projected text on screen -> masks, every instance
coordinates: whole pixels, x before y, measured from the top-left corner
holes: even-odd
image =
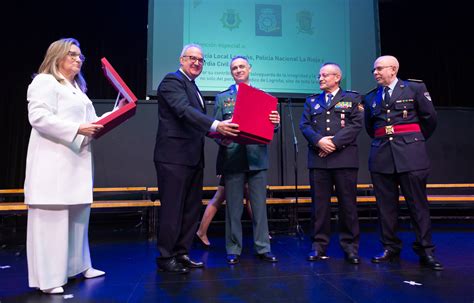
[[[320,66],[325,62],[337,62],[344,72],[342,87],[346,89],[366,89],[370,87],[370,75],[366,75],[376,55],[377,45],[374,0],[361,0],[357,1],[343,0],[285,0],[275,1],[243,0],[239,1],[195,0],[174,1],[166,0],[155,0],[153,8],[154,12],[152,23],[166,28],[153,27],[151,38],[153,46],[149,51],[151,59],[152,80],[150,83],[155,90],[157,84],[165,74],[177,69],[179,52],[182,46],[189,43],[196,43],[202,46],[206,60],[203,71],[197,82],[203,92],[217,92],[226,89],[233,81],[229,71],[229,62],[233,56],[242,55],[247,57],[252,66],[251,84],[270,93],[285,94],[310,94],[318,91],[317,75]],[[368,80],[354,79],[359,77],[359,69],[364,71]],[[163,62],[168,58],[176,66],[173,70],[169,63]],[[171,41],[163,38],[173,36]],[[174,51],[167,50],[170,46]]]

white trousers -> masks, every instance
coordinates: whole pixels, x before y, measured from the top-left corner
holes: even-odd
[[[43,290],[55,287],[59,287],[66,284],[68,278],[83,272],[91,267],[91,263],[88,236],[88,229],[91,204],[80,204],[78,205],[28,205],[28,211],[27,234],[27,254],[29,286]]]

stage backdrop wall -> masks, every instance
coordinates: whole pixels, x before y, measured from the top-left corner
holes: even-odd
[[[156,177],[153,160],[153,154],[155,139],[158,123],[157,113],[158,107],[156,101],[139,101],[136,115],[125,123],[94,142],[95,180],[95,187],[156,186]],[[474,141],[471,140],[472,136],[467,130],[471,129],[474,122],[474,109],[451,109],[438,108],[438,128],[427,144],[432,163],[432,172],[429,179],[429,183],[459,183],[474,182],[474,158],[471,154],[474,149]],[[294,185],[295,181],[294,139],[292,130],[289,104],[286,100],[279,105],[282,124],[280,129],[275,135],[270,147],[269,185]],[[297,160],[298,184],[309,184],[307,169],[307,142],[299,130],[298,125],[304,105],[300,102],[293,102],[291,108],[298,149]],[[215,175],[215,162],[218,146],[212,139],[206,139],[204,182],[204,186],[215,186],[218,182]],[[359,183],[371,183],[367,165],[370,140],[363,128],[358,138],[359,150]],[[113,107],[114,100],[93,100],[99,114],[109,110]],[[213,113],[213,101],[207,101],[207,113]]]

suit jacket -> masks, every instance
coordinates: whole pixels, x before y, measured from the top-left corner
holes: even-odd
[[[325,94],[314,95],[307,97],[299,126],[304,136],[308,142],[308,168],[334,169],[335,168],[358,168],[358,156],[357,137],[362,127],[363,119],[363,108],[360,103],[361,99],[359,93],[344,91],[341,88],[332,100],[331,104],[327,106],[325,100]],[[333,141],[336,146],[337,150],[326,157],[319,157],[318,154],[320,150],[317,144],[320,139],[325,136],[334,136]]]
[[[214,120],[206,114],[205,108],[201,104],[198,94],[200,93],[196,85],[192,82],[179,70],[166,75],[159,85],[157,93],[159,116],[159,123],[154,154],[154,161],[159,162],[192,166],[203,165],[204,154],[204,139],[205,135],[209,130]]]
[[[86,204],[92,203],[93,197],[93,166],[90,139],[77,133],[80,124],[88,122],[93,123],[99,119],[89,98],[79,89],[65,80],[63,85],[50,74],[38,74],[29,86],[27,93],[29,121],[32,127],[28,148],[26,164],[26,176],[24,185],[25,193],[25,203],[30,205],[37,204],[63,205]]]
[[[399,79],[390,98],[390,102],[387,105],[383,99],[383,87],[379,87],[368,93],[364,98],[365,112],[365,119],[366,129],[370,137],[373,137],[369,159],[369,170],[373,172],[384,173],[404,172],[425,169],[429,168],[430,165],[428,156],[426,151],[425,140],[429,138],[435,130],[437,122],[436,113],[432,102],[430,96],[424,83],[411,81],[403,81]],[[390,125],[411,124],[414,123],[419,124],[422,132],[416,132],[396,134],[379,138],[374,137],[375,130]]]
[[[268,169],[268,148],[266,144],[261,144],[243,145],[235,143],[232,143],[228,146],[220,145],[217,164],[217,173],[219,174],[245,172],[246,171],[254,171]],[[234,84],[227,90],[218,94],[215,99],[214,116],[216,120],[226,120],[232,118],[233,115],[237,91],[236,85]],[[215,141],[219,143],[220,139]]]

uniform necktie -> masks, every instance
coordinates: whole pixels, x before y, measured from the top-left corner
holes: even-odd
[[[390,95],[389,93],[390,87],[386,86],[384,88],[384,100],[386,105],[388,105],[390,101]]]
[[[330,106],[333,96],[332,94],[328,94],[327,97],[326,106]]]

